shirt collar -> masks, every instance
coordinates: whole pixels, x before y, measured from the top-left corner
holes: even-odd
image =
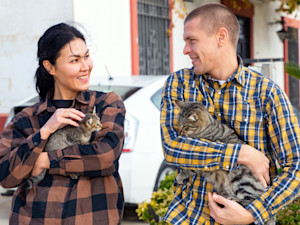
[[[56,111],[56,107],[52,104],[51,100],[54,94],[54,90],[52,88],[47,94],[45,98],[43,98],[40,102],[40,104],[37,104],[35,109],[34,111],[34,115],[37,115],[45,111],[52,112]],[[90,100],[90,93],[87,91],[82,91],[84,92],[79,92],[75,98],[71,107],[73,107],[75,106],[75,102],[78,102],[85,105],[88,105]]]
[[[237,82],[243,86],[245,82],[243,78],[244,71],[243,67],[244,67],[242,58],[238,55],[237,54],[238,66],[238,67],[232,75],[225,81],[228,82],[229,82],[235,79]],[[213,82],[213,80],[209,74],[196,75],[194,71],[194,66],[193,68],[192,66],[191,71],[193,74],[194,79],[200,79],[201,81],[201,78],[209,82]]]

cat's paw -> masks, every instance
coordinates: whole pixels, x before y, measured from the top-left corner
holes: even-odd
[[[73,174],[69,175],[71,178],[72,179],[78,179],[79,177],[79,175],[77,174]]]

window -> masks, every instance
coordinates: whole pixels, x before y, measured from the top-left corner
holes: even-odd
[[[138,26],[139,48],[139,67],[141,75],[161,75],[170,73],[170,66],[169,43],[169,36],[167,35],[167,31],[169,27],[169,7],[168,0],[138,0]]]

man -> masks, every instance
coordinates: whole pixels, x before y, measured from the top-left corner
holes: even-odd
[[[239,34],[239,24],[234,14],[222,4],[205,4],[192,11],[184,21],[184,38],[185,42],[184,53],[192,59],[193,68],[180,70],[170,75],[166,82],[162,98],[161,121],[162,142],[166,161],[181,168],[200,171],[221,169],[227,171],[233,170],[238,164],[246,164],[267,188],[265,193],[245,208],[235,202],[228,200],[213,192],[212,186],[206,182],[199,174],[187,179],[183,185],[175,184],[175,196],[164,218],[168,222],[172,224],[248,224],[254,222],[261,225],[286,205],[292,202],[299,195],[300,185],[299,159],[300,151],[300,129],[291,104],[284,92],[273,82],[264,76],[249,69],[244,66],[241,58],[237,56],[236,51]],[[178,124],[177,117],[180,109],[174,104],[177,99],[187,102],[197,101],[202,103],[216,119],[231,126],[248,145],[215,143],[203,139],[199,140],[178,135]],[[282,173],[278,175],[277,159],[282,168]],[[224,205],[222,209],[217,203]]]

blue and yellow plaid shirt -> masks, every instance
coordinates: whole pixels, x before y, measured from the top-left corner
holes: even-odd
[[[220,169],[229,171],[237,166],[237,160],[241,146],[240,144],[214,143],[204,139],[195,139],[178,135],[178,120],[179,108],[174,104],[177,99],[187,102],[197,101],[202,103],[217,120],[232,127],[245,142],[264,153],[270,160],[270,176],[273,182],[266,192],[252,203],[246,207],[256,218],[255,224],[262,224],[286,205],[290,203],[299,196],[300,184],[300,129],[292,106],[285,93],[274,82],[262,75],[243,66],[242,61],[239,57],[239,67],[235,72],[225,83],[220,86],[218,81],[214,81],[209,75],[196,75],[193,69],[183,69],[170,75],[165,84],[162,98],[161,113],[161,122],[162,142],[166,161],[181,168],[199,171],[216,170]],[[164,218],[168,222],[172,224],[215,224],[214,219],[209,216],[208,200],[207,193],[213,191],[212,185],[205,182],[204,178],[195,174],[182,185],[175,183],[175,195]],[[276,166],[276,158],[280,164],[282,171],[279,176]]]

